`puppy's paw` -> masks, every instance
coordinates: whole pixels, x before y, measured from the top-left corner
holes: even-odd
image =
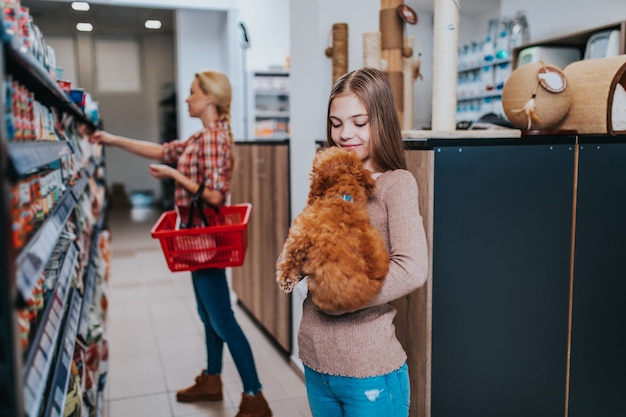
[[[285,271],[280,271],[280,269],[277,273],[277,277],[276,279],[280,289],[286,293],[290,293],[298,282],[302,279],[298,274],[291,274]]]

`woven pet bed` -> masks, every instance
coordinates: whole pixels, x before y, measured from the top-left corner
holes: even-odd
[[[540,85],[538,75],[542,68],[546,68],[561,72],[558,67],[540,62],[526,64],[514,70],[505,83],[502,93],[502,104],[504,112],[511,124],[520,129],[538,129],[542,130],[553,129],[564,119],[571,105],[572,88],[566,81],[564,90],[558,93],[549,91]],[[535,117],[531,120],[529,115],[524,112],[524,107],[531,98],[535,101],[532,106]]]
[[[622,93],[626,83],[626,54],[614,57],[576,61],[566,66],[563,71],[567,78],[568,84],[572,92],[572,102],[568,113],[558,128],[576,130],[582,134],[609,134],[613,135],[626,134],[626,127],[622,119],[626,109],[626,98]],[[614,129],[613,113],[621,119],[615,121],[619,129]],[[616,87],[618,95],[616,97]],[[618,96],[618,100],[613,99]]]

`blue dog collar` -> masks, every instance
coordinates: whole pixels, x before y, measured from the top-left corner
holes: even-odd
[[[347,194],[345,194],[341,196],[342,200],[349,202],[353,202],[353,200],[351,196]]]

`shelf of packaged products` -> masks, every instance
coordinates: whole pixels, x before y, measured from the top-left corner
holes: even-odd
[[[508,56],[508,58],[491,61],[489,62],[485,61],[481,64],[477,64],[472,66],[464,67],[459,67],[457,71],[459,74],[462,73],[469,72],[478,71],[486,67],[496,66],[502,64],[506,64],[512,62],[512,58]]]
[[[255,95],[260,96],[267,96],[288,97],[289,93],[287,90],[283,89],[261,88],[255,90]]]
[[[91,120],[87,119],[83,112],[77,105],[72,102],[68,96],[55,81],[50,74],[19,42],[16,38],[9,35],[2,29],[1,38],[5,59],[6,73],[10,74],[29,88],[33,90],[36,98],[43,103],[47,105],[68,113],[77,117],[91,128],[95,130],[96,127]]]
[[[43,269],[47,260],[48,260],[59,237],[63,226],[66,222],[71,212],[86,188],[90,178],[92,177],[97,167],[98,163],[92,160],[88,166],[81,171],[80,177],[74,185],[63,196],[48,218],[44,222],[30,241],[28,245],[23,249],[16,260],[17,280],[17,286],[23,299],[27,299],[34,287],[36,278]]]
[[[500,97],[502,94],[502,90],[495,90],[495,91],[478,94],[470,96],[459,96],[456,100],[460,102],[463,101],[477,100],[485,98],[494,97]]]
[[[277,70],[275,71],[257,71],[252,73],[251,85],[253,86],[252,93],[252,104],[253,117],[251,121],[251,136],[257,139],[282,139],[288,137],[290,113],[289,110],[289,72],[285,71]]]
[[[94,262],[90,261],[87,273],[86,274],[84,288],[84,295],[83,293],[84,300],[79,323],[77,335],[85,343],[87,339],[88,327],[88,317],[94,293],[96,277],[96,268]],[[97,247],[97,237],[98,233],[97,232],[93,234],[95,237],[92,241],[92,247]]]
[[[63,316],[66,309],[72,274],[79,253],[75,244],[71,244],[66,255],[57,281],[53,292],[44,310],[37,332],[29,349],[29,354],[23,366],[23,372],[25,384],[24,395],[25,412],[29,416],[38,416],[48,379],[54,363],[54,357],[59,338]]]
[[[81,171],[81,175],[72,188],[72,195],[73,193],[75,199],[78,201],[88,184],[90,175],[89,175],[87,170],[86,169]]]
[[[73,152],[68,142],[63,141],[37,140],[35,141],[11,141],[7,143],[9,160],[12,168],[17,176],[23,176],[52,163]]]
[[[32,293],[37,279],[44,268],[47,261],[50,257],[63,229],[63,228],[76,204],[76,200],[71,192],[65,192],[57,205],[31,239],[27,246],[22,249],[15,262],[16,272],[16,284],[19,292],[23,300],[27,300]]]
[[[268,110],[257,110],[256,113],[256,118],[259,119],[263,119],[267,118],[271,119],[278,118],[285,118],[285,119],[289,118],[289,113],[288,111],[284,111],[276,110],[278,111]]]
[[[59,251],[57,245],[72,214],[89,191],[89,177],[102,177],[103,160],[95,161],[93,157],[87,162],[85,151],[72,138],[41,144],[39,140],[17,144],[10,140],[5,126],[0,133],[0,180],[5,202],[0,210],[0,219],[6,232],[7,254],[0,263],[0,290],[3,294],[2,302],[7,308],[0,308],[0,394],[0,415],[23,416],[63,415],[66,400],[67,380],[72,364],[72,354],[77,337],[78,325],[83,309],[81,292],[73,287],[68,275],[75,278],[77,270],[84,271],[77,244],[72,244],[73,262],[68,258],[62,266],[66,272],[59,272],[60,286],[47,292],[46,303],[37,315],[36,322],[32,322],[30,347],[42,345],[32,341],[36,333],[41,332],[40,338],[50,359],[42,355],[28,359],[20,346],[24,339],[17,339],[18,327],[23,323],[18,316],[25,310],[17,309],[34,294],[40,295],[38,286],[41,282],[31,282],[49,268],[49,263]],[[81,169],[77,180],[65,185],[65,190],[48,216],[39,225],[34,235],[24,247],[13,248],[9,238],[11,229],[11,213],[8,199],[16,182],[64,158],[71,153],[74,161]],[[13,80],[33,95],[36,101],[49,108],[58,122],[84,124],[93,130],[96,126],[70,98],[44,66],[24,47],[0,28],[0,68],[3,82]],[[54,347],[50,346],[54,321],[58,327]],[[6,100],[0,105],[1,113],[11,112],[10,104]],[[99,225],[104,226],[104,212],[99,212]],[[83,407],[83,416],[87,412],[89,407]],[[82,273],[80,279],[87,279],[87,275]],[[44,391],[35,398],[34,392]],[[44,379],[40,369],[47,373]],[[50,316],[44,320],[46,310]],[[99,249],[96,244],[90,251]],[[42,366],[48,366],[47,372]]]
[[[55,371],[50,382],[45,412],[44,416],[58,416],[65,415],[64,411],[66,403],[67,391],[76,340],[82,302],[82,298],[78,290],[72,288],[67,313],[63,336],[60,340],[61,344],[56,355],[56,364]]]

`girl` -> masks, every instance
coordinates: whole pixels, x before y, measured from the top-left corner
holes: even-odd
[[[367,203],[371,223],[380,230],[390,255],[390,268],[383,287],[374,300],[356,311],[323,311],[314,305],[309,295],[303,303],[303,313],[298,336],[299,354],[305,369],[305,379],[310,408],[314,417],[407,417],[409,413],[410,391],[406,354],[396,337],[393,322],[396,310],[388,303],[410,293],[426,282],[428,265],[426,237],[418,207],[418,190],[416,181],[406,167],[403,142],[390,84],[384,74],[373,68],[363,68],[346,74],[336,82],[330,94],[327,122],[327,145],[341,147],[357,153],[376,181],[376,190]]]

